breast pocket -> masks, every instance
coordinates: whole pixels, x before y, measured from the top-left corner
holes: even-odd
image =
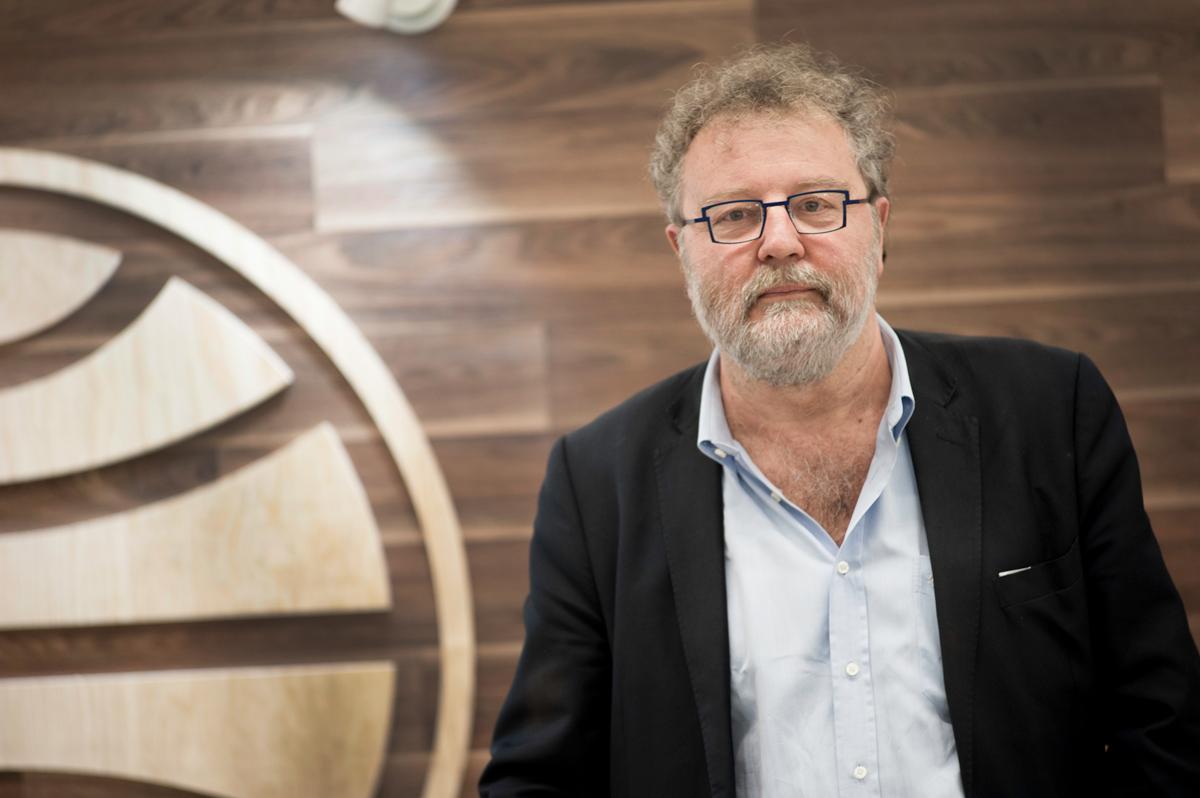
[[[1078,582],[1082,573],[1077,537],[1066,553],[1055,559],[1026,566],[1014,566],[1012,572],[995,576],[993,580],[999,603],[1003,608],[1031,601],[1066,590]]]

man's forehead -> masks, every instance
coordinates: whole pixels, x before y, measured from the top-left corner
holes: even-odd
[[[801,109],[718,116],[705,125],[696,136],[684,160],[683,178],[685,193],[694,194],[724,193],[737,188],[728,181],[739,182],[747,171],[786,180],[790,177],[806,183],[813,181],[828,183],[831,188],[849,187],[847,183],[859,177],[857,164],[844,128],[830,116],[820,112]]]
[[[831,116],[821,111],[804,109],[773,109],[748,112],[720,114],[707,122],[697,133],[692,142],[707,139],[710,143],[722,148],[731,148],[737,145],[739,138],[752,131],[794,131],[798,133],[804,131],[824,133],[844,137],[846,133],[840,123]]]

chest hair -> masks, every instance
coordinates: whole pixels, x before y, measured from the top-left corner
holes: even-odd
[[[787,499],[813,517],[838,545],[842,543],[874,455],[874,435],[857,434],[830,436],[801,440],[756,440],[746,446],[756,465]]]

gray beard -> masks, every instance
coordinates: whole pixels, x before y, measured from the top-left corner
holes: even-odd
[[[684,266],[688,295],[698,323],[713,345],[739,365],[749,378],[776,386],[792,386],[809,384],[824,378],[835,368],[858,338],[874,306],[876,284],[873,246],[860,265],[861,273],[836,280],[808,265],[794,264],[783,269],[761,268],[739,292],[702,287],[689,266]],[[811,297],[770,303],[760,320],[751,322],[747,316],[763,291],[784,283],[796,283],[814,288],[821,299],[815,302]],[[860,276],[866,285],[858,285]]]

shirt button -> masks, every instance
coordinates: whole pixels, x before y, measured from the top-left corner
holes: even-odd
[[[782,501],[782,495],[776,491],[772,491],[771,498],[777,503]]]
[[[845,561],[841,561],[837,563],[836,568],[837,573],[841,575],[846,575],[850,570],[850,565]]]
[[[867,770],[864,766],[860,766],[855,767],[853,771],[853,777],[858,780],[862,780],[866,778],[867,774]]]
[[[857,676],[860,672],[860,668],[858,664],[853,661],[846,666],[845,671],[848,676],[853,677]]]
[[[715,448],[714,452],[718,458],[724,459],[728,455],[724,450],[720,448]]]

